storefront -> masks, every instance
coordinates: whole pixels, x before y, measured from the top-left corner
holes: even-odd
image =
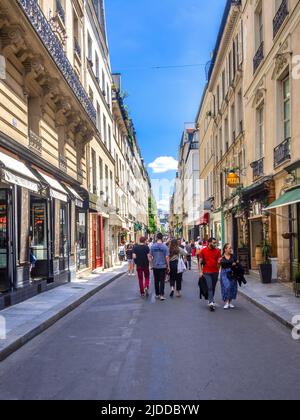
[[[290,280],[295,281],[296,275],[300,273],[300,197],[300,186],[296,186],[284,191],[280,197],[269,206],[266,210],[271,213],[276,212],[276,216],[285,222],[288,226],[288,231],[282,234],[281,241],[289,250],[290,270]],[[280,259],[284,259],[284,254]],[[285,259],[284,264],[288,263]]]
[[[240,235],[245,238],[245,247],[250,249],[249,261],[251,270],[258,270],[258,265],[262,263],[262,247],[265,239],[271,248],[271,255],[274,259],[277,257],[277,243],[276,224],[276,217],[270,213],[269,218],[266,214],[266,209],[269,204],[274,201],[275,195],[275,185],[272,177],[267,177],[243,190],[242,198],[243,208],[243,213],[249,223],[247,227],[243,226],[243,219],[241,219],[241,224],[248,235]],[[268,238],[265,237],[266,228],[268,232]]]
[[[4,293],[18,289],[29,285],[30,262],[29,241],[29,197],[31,193],[38,193],[40,186],[39,180],[35,174],[16,158],[6,153],[0,151],[0,275],[0,292]]]
[[[75,251],[75,239],[76,233],[75,220],[76,210],[81,223],[80,240],[83,249],[87,249],[86,245],[85,222],[79,214],[82,206],[82,200],[79,194],[51,176],[38,168],[30,168],[8,152],[0,151],[0,293],[5,294],[5,304],[0,298],[0,308],[19,302],[25,298],[20,290],[30,286],[30,293],[25,292],[27,297],[46,290],[47,284],[52,283],[60,284],[70,281],[72,277],[71,273],[76,274]]]

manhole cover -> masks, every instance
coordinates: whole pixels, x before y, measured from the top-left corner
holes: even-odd
[[[272,298],[282,298],[282,296],[280,295],[270,295],[267,297]]]

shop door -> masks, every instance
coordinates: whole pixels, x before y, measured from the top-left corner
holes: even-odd
[[[9,236],[8,213],[8,195],[7,190],[0,190],[0,292],[4,292],[10,289],[10,285],[8,268],[9,254]]]
[[[92,257],[93,255],[92,262],[92,269],[94,270],[103,266],[103,225],[102,216],[97,215],[93,215],[92,218]]]
[[[36,198],[32,196],[30,202],[30,247],[31,275],[32,279],[48,278],[50,274],[49,270],[49,251],[48,244],[49,246],[48,227],[48,205],[45,199]]]
[[[263,240],[263,226],[262,221],[259,217],[259,219],[251,221],[251,268],[254,270],[258,270],[258,265],[256,259],[256,251],[258,246],[262,246]]]
[[[296,274],[299,273],[300,269],[300,238],[299,234],[300,220],[300,205],[299,204],[291,206],[291,218],[290,216],[291,224],[291,231],[294,235],[291,241],[291,263],[292,281],[294,281]]]

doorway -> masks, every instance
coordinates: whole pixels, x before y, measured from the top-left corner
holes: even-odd
[[[103,220],[101,215],[92,215],[92,269],[95,270],[95,269],[103,267]]]
[[[60,202],[60,224],[59,245],[60,249],[59,268],[60,272],[63,272],[69,269],[69,239],[68,216],[68,205],[64,203]]]
[[[47,200],[31,196],[30,201],[30,250],[31,272],[31,277],[33,280],[37,280],[49,277],[49,251],[48,246],[49,242],[48,233],[48,209]]]
[[[291,278],[293,282],[296,276],[300,271],[300,238],[299,234],[300,220],[300,204],[296,204],[290,207],[290,230],[293,234],[291,241]]]
[[[257,262],[256,259],[256,251],[257,247],[262,245],[263,239],[264,238],[263,229],[262,219],[261,218],[257,218],[257,219],[251,221],[250,230],[251,228],[251,266],[252,270],[257,270],[258,268]]]

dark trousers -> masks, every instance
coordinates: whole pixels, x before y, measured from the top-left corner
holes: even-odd
[[[187,261],[187,265],[186,263],[187,269],[191,270],[192,268],[192,257],[193,256],[189,255],[186,257]]]
[[[204,277],[205,277],[208,289],[208,297],[209,303],[214,303],[215,292],[218,281],[219,275],[219,273],[204,273]]]
[[[155,290],[156,296],[164,296],[165,288],[166,269],[153,269],[155,285]]]
[[[177,291],[181,291],[182,289],[182,283],[183,275],[182,273],[178,273],[178,260],[174,261],[171,261],[170,264],[170,283],[171,287],[175,287],[176,284],[176,289]]]

